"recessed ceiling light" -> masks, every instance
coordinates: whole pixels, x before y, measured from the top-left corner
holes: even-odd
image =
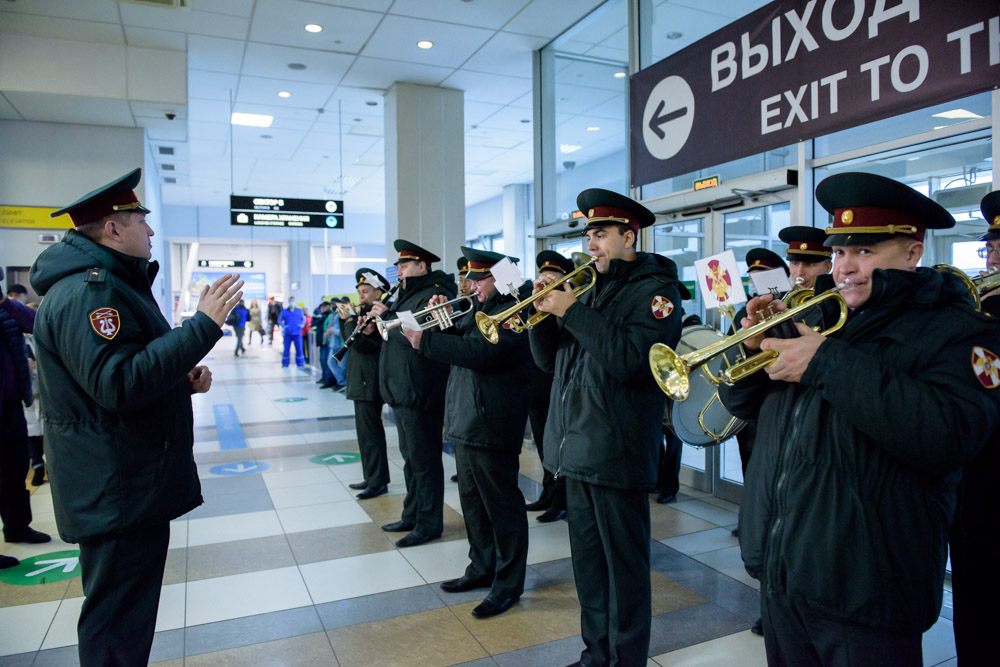
[[[278,96],[282,98],[289,98],[291,97],[291,93],[287,91],[280,91],[279,93],[278,91]]]
[[[315,24],[308,24],[304,26],[306,31],[312,33],[320,33],[323,29],[321,25]]]
[[[579,150],[583,148],[579,145],[567,144],[560,144],[560,152],[564,154],[570,154]]]
[[[599,131],[601,127],[597,126],[589,126],[585,129],[588,131]]]
[[[417,42],[418,48],[425,49],[429,49],[433,47],[434,43],[428,40],[422,40]]]
[[[257,127],[270,127],[273,122],[273,116],[261,114],[256,114],[233,112],[231,115],[231,123],[234,125]]]
[[[298,70],[303,70],[307,69],[307,65],[300,63],[290,63],[286,66],[290,69],[300,71]]]
[[[615,72],[613,76],[616,78],[621,79],[619,78],[624,78],[628,75],[627,74],[626,72],[618,71],[620,72]]]
[[[683,33],[679,32],[670,32],[666,34],[666,38],[672,40],[681,39],[679,38],[683,37]]]

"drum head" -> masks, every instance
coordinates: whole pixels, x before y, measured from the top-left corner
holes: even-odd
[[[679,438],[687,444],[699,446],[715,445],[733,435],[746,424],[738,419],[734,422],[732,416],[717,399],[713,400],[718,388],[710,382],[701,368],[692,370],[690,377],[691,389],[688,399],[682,402],[674,402],[671,411],[672,428]],[[724,338],[720,332],[706,325],[696,325],[684,328],[676,352],[681,355],[703,348]],[[729,363],[734,363],[741,357],[738,348],[734,348],[704,364],[716,375]],[[706,427],[713,432],[722,434],[721,440],[716,440],[707,434],[699,423],[699,415],[709,402],[713,401],[702,417]]]

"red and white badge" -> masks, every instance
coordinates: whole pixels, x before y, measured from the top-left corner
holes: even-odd
[[[651,308],[653,314],[655,318],[660,319],[666,318],[672,313],[674,306],[670,300],[661,296],[655,296],[652,301]]]
[[[118,311],[112,308],[102,308],[92,312],[89,317],[90,323],[94,331],[104,339],[111,340],[116,336],[120,329],[120,319]]]
[[[1000,358],[995,354],[989,350],[975,345],[972,352],[972,368],[979,382],[987,389],[992,389],[1000,386]]]
[[[511,329],[515,324],[520,327],[523,327],[523,322],[519,316],[520,315],[515,314],[512,318],[504,321],[502,326],[506,329]]]

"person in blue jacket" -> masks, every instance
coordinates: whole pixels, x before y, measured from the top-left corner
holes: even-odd
[[[282,367],[288,367],[290,362],[290,346],[294,342],[296,353],[296,365],[300,367],[306,365],[303,353],[302,331],[305,321],[305,316],[302,310],[296,306],[294,297],[290,297],[288,306],[281,313],[279,320],[279,325],[282,329],[284,343],[282,361]]]
[[[239,320],[233,325],[234,335],[236,339],[236,347],[234,352],[234,356],[239,356],[241,352],[245,353],[245,348],[243,344],[243,339],[245,332],[246,324],[249,317],[249,311],[245,306],[243,301],[241,300],[234,309],[233,312]]]

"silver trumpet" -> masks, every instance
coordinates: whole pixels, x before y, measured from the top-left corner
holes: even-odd
[[[474,295],[465,295],[436,305],[430,306],[413,314],[421,330],[427,330],[435,328],[446,329],[452,326],[453,321],[474,311],[475,307],[473,300]],[[402,325],[401,319],[395,319],[386,321],[375,316],[374,320],[377,329],[382,338],[387,341],[390,333],[394,329]],[[463,309],[456,311],[457,305],[464,302]]]

